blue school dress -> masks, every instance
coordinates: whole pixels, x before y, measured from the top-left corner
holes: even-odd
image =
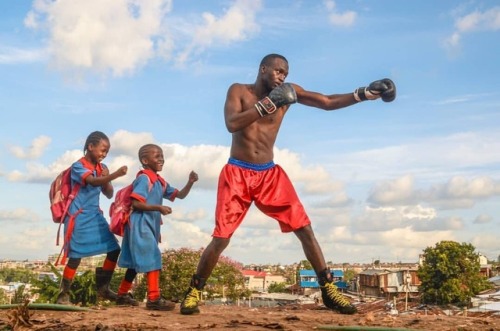
[[[125,229],[122,244],[122,250],[118,262],[119,267],[135,269],[139,273],[145,273],[163,268],[161,254],[158,244],[161,238],[160,227],[162,223],[161,214],[159,211],[143,211],[135,210],[131,213],[129,222]],[[174,201],[179,191],[167,183],[161,177],[151,170],[142,170],[133,183],[132,198],[153,205],[162,205],[163,198]]]
[[[79,183],[81,187],[77,195],[69,208],[69,215],[65,218],[64,227],[64,236],[65,240],[64,247],[65,254],[70,258],[82,258],[107,253],[116,250],[120,248],[117,240],[114,235],[110,232],[108,223],[103,215],[103,213],[99,206],[99,201],[101,190],[101,186],[96,186],[86,185],[85,181],[88,176],[100,176],[105,165],[99,162],[95,167],[83,157],[80,160],[72,164],[71,171],[71,175],[72,185]]]

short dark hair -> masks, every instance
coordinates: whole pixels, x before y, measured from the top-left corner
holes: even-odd
[[[148,144],[141,146],[138,152],[139,161],[143,164],[142,161],[143,158],[147,156],[151,149],[156,148],[160,150],[162,150],[161,147],[155,144]]]
[[[105,140],[109,142],[109,137],[108,139],[107,135],[100,131],[93,131],[87,138],[84,147],[84,153],[86,153],[88,149],[91,144],[95,146],[95,145],[99,144],[101,140]]]
[[[272,53],[263,57],[263,58],[260,63],[260,66],[267,65],[269,65],[271,61],[275,59],[275,58],[279,58],[283,60],[288,63],[288,60],[283,56],[279,54],[273,53]]]

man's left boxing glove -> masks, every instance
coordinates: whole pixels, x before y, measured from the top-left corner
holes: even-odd
[[[354,97],[356,101],[374,100],[381,97],[384,102],[392,102],[396,97],[396,87],[393,81],[387,78],[383,79],[372,82],[368,87],[360,87],[354,91]]]

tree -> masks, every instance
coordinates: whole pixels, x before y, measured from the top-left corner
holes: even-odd
[[[357,274],[355,270],[349,268],[344,271],[343,281],[349,282],[355,278]]]
[[[267,290],[269,294],[270,293],[285,293],[287,289],[288,285],[286,283],[282,282],[278,283],[274,282],[269,285]]]
[[[37,278],[36,277],[35,273],[29,270],[16,268],[17,269],[9,269],[5,268],[7,269],[0,269],[0,283],[5,282],[3,283],[15,282],[26,283],[24,284],[30,283],[33,279]]]
[[[475,253],[475,249],[471,244],[465,243],[460,244],[453,241],[441,241],[433,247],[427,247],[424,251],[424,260],[417,273],[421,281],[420,290],[424,302],[440,304],[447,304],[452,303],[460,305],[467,305],[470,301],[471,297],[477,294],[481,291],[489,287],[487,280],[480,273],[479,254]]]
[[[191,277],[196,271],[197,265],[203,249],[195,250],[187,248],[166,250],[162,255],[163,266],[160,278],[160,285],[163,297],[170,299],[174,301],[178,301],[182,299],[190,284]],[[245,289],[244,284],[245,280],[241,272],[242,265],[224,256],[221,256],[209,279],[207,279],[205,288],[208,298],[211,298],[218,294],[224,293],[228,298],[233,299],[249,296],[249,291]],[[134,291],[134,298],[141,299],[146,296],[147,288],[146,278],[145,276]]]
[[[299,266],[301,269],[312,270],[313,268],[311,264],[308,260],[301,260],[299,264]]]

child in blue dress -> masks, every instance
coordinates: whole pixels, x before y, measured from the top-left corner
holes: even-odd
[[[147,297],[146,308],[150,310],[171,310],[175,309],[175,303],[162,298],[160,294],[160,271],[162,267],[162,257],[158,244],[161,238],[160,227],[162,223],[161,215],[166,215],[172,212],[171,208],[162,204],[164,198],[173,202],[175,198],[184,199],[189,193],[193,185],[198,180],[198,176],[193,170],[189,175],[188,183],[180,190],[168,184],[158,173],[162,170],[164,163],[164,157],[162,149],[158,146],[153,144],[148,144],[141,147],[138,153],[139,159],[144,169],[139,173],[133,183],[133,191],[131,195],[133,211],[130,216],[129,223],[125,228],[122,244],[122,252],[119,258],[118,265],[123,268],[128,268],[118,291],[118,299],[117,304],[121,304],[124,298],[123,304],[130,304],[130,289],[137,273],[146,273],[147,281]]]
[[[109,225],[104,217],[99,205],[99,200],[101,192],[109,199],[113,196],[114,191],[111,181],[127,174],[127,167],[123,166],[111,174],[106,165],[101,163],[108,153],[110,148],[109,138],[103,133],[99,131],[94,131],[87,137],[84,147],[84,156],[71,165],[71,177],[72,185],[79,183],[81,188],[70,206],[68,215],[64,221],[64,240],[62,264],[69,258],[64,269],[60,287],[60,291],[56,303],[61,304],[70,304],[69,295],[70,287],[82,258],[107,253],[103,266],[96,269],[96,282],[98,295],[104,299],[116,301],[117,295],[108,288],[120,253],[120,248],[116,238],[109,230]]]

